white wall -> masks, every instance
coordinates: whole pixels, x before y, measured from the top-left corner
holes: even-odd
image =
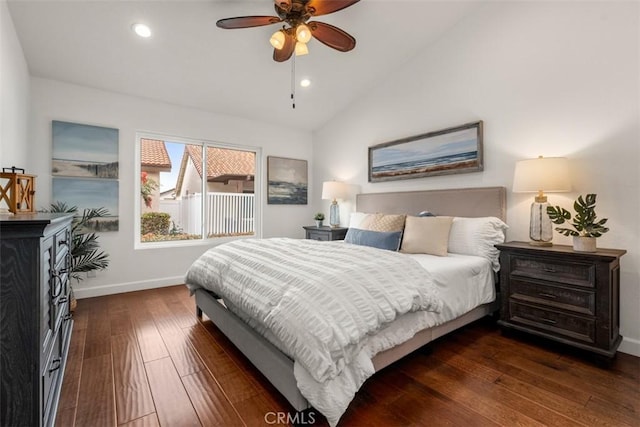
[[[266,192],[266,157],[270,155],[291,157],[310,160],[312,152],[311,134],[235,117],[219,115],[138,98],[39,78],[31,78],[33,116],[30,125],[31,156],[29,166],[38,176],[38,207],[47,207],[51,199],[51,121],[56,120],[110,127],[119,129],[119,160],[120,164],[119,197],[120,228],[118,232],[100,234],[102,248],[110,255],[111,264],[107,270],[98,273],[96,278],[86,279],[74,287],[77,297],[85,297],[181,283],[188,267],[208,246],[190,246],[167,249],[134,249],[134,206],[141,203],[139,194],[135,194],[134,185],[139,176],[135,174],[135,146],[136,130],[195,139],[262,147],[262,168],[263,188],[255,190]],[[302,226],[310,223],[313,213],[312,206],[275,206],[263,204],[263,237],[283,236],[300,238],[304,236]]]
[[[640,181],[638,172],[640,131],[639,2],[523,2],[487,3],[408,63],[401,66],[392,74],[314,135],[314,185],[317,192],[323,180],[337,178],[359,186],[363,192],[375,192],[499,185],[511,188],[515,160],[542,156],[567,156],[571,162],[574,193],[548,195],[550,202],[569,208],[577,194],[598,193],[597,214],[608,218],[611,231],[598,240],[599,247],[623,248],[628,251],[621,261],[621,332],[625,339],[620,350],[640,355],[640,252],[639,213]],[[380,183],[367,183],[367,146],[474,121],[484,120],[485,172]],[[528,240],[528,211],[533,195],[509,193],[508,206],[509,240]],[[343,203],[342,219],[345,224],[353,204]],[[328,212],[328,204],[316,200],[316,208]],[[569,243],[567,238],[556,233],[555,243]]]
[[[22,48],[18,40],[12,20],[8,10],[7,3],[3,0],[0,4],[0,167],[8,167],[13,166],[27,168],[28,139],[29,97],[29,74]],[[33,172],[28,169],[27,173]]]

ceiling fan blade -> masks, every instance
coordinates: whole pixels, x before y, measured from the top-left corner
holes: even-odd
[[[222,19],[216,22],[217,27],[225,29],[233,29],[254,27],[268,25],[278,23],[283,21],[279,17],[271,16],[245,16],[243,17],[237,17]]]
[[[274,61],[279,62],[284,62],[290,59],[295,49],[296,39],[291,34],[285,34],[285,39],[284,46],[280,49],[274,49],[273,56]]]
[[[307,26],[311,29],[312,36],[322,43],[330,47],[340,51],[345,52],[352,50],[356,44],[355,38],[339,28],[325,23],[315,21],[307,22]]]
[[[318,16],[327,14],[335,12],[341,10],[350,6],[358,2],[360,0],[310,0],[306,5],[306,11],[312,16]]]
[[[276,7],[276,11],[280,11],[281,10],[285,12],[289,12],[291,10],[291,6],[292,6],[291,0],[274,0],[274,3]]]

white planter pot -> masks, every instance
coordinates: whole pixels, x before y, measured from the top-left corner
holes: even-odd
[[[314,222],[316,223],[316,227],[320,228],[321,226],[322,228],[323,222],[324,221],[317,220]]]
[[[597,238],[593,237],[573,236],[573,249],[578,252],[596,252],[596,239]]]

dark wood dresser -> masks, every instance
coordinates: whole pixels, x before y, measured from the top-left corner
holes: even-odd
[[[620,258],[627,251],[614,249],[600,249],[593,253],[576,252],[569,246],[536,247],[524,242],[512,242],[496,245],[500,252],[500,264],[501,310],[499,324],[506,328],[511,328],[531,333],[590,351],[602,356],[613,357],[622,339],[619,333]]]
[[[69,283],[68,270],[71,266],[70,249],[72,216],[67,214],[21,214],[20,215],[0,215],[0,426],[51,426],[54,422],[73,323],[69,310]]]
[[[304,226],[306,233],[306,239],[310,239],[324,241],[342,240],[345,238],[348,228],[324,226],[320,227],[312,226]]]

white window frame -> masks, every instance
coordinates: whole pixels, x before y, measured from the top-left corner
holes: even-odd
[[[134,160],[135,158],[134,213],[134,249],[146,249],[169,248],[188,246],[214,246],[238,239],[262,238],[262,210],[263,190],[265,186],[262,182],[262,151],[260,147],[227,143],[170,135],[157,132],[142,131],[136,132]],[[201,146],[205,148],[210,147],[249,151],[255,153],[254,198],[254,234],[249,236],[207,237],[205,221],[201,222],[201,239],[154,242],[141,242],[141,213],[140,190],[141,162],[140,139],[153,139]],[[202,170],[207,172],[207,150],[203,148],[202,163]],[[202,194],[207,194],[207,180],[204,176],[201,183]],[[202,203],[202,218],[207,218],[207,203]]]

